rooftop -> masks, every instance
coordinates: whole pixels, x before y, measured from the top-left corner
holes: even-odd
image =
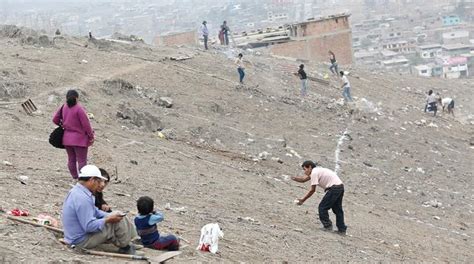
[[[440,48],[443,46],[440,44],[428,44],[424,45],[418,46],[418,48],[423,50],[426,49],[431,49]]]
[[[469,31],[453,31],[455,32],[450,32],[444,33],[443,32],[442,37],[447,39],[460,38],[469,37]]]
[[[468,49],[471,47],[468,45],[458,43],[454,44],[447,44],[442,46],[443,49],[446,50],[451,50],[464,49]]]

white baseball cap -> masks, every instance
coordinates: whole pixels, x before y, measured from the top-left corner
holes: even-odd
[[[83,167],[82,167],[79,174],[79,178],[94,177],[96,177],[104,180],[106,181],[108,180],[104,177],[102,175],[98,167],[94,165],[87,165]]]

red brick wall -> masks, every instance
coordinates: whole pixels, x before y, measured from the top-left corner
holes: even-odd
[[[305,36],[300,35],[300,30],[303,30],[303,26],[298,28],[298,35],[293,41],[276,45],[270,46],[270,49],[273,54],[283,56],[312,61],[321,61],[328,62],[329,58],[328,51],[331,50],[335,53],[338,64],[352,64],[352,35],[347,17],[342,17],[337,19],[329,19],[306,24],[305,32]]]
[[[154,41],[154,45],[161,46],[183,45],[196,45],[197,43],[196,31],[191,31],[189,32],[188,32],[173,34],[165,36],[160,36],[156,37]]]
[[[307,24],[306,34],[311,35],[317,35],[334,32],[340,30],[345,30],[350,29],[350,27],[348,17],[340,17],[338,18],[328,19]]]

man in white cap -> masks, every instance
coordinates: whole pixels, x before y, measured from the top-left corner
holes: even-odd
[[[78,182],[69,192],[64,202],[62,213],[62,219],[64,230],[64,234],[66,243],[82,248],[90,249],[107,242],[111,242],[119,248],[119,253],[128,254],[135,254],[135,248],[131,241],[134,231],[134,227],[124,214],[118,213],[109,214],[99,210],[94,205],[95,200],[93,193],[103,186],[107,179],[101,175],[100,169],[93,165],[87,165],[80,169]]]

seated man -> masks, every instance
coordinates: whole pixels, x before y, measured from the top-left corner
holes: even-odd
[[[81,170],[79,174],[78,182],[69,192],[64,202],[62,214],[62,219],[64,230],[65,241],[70,245],[74,245],[78,247],[87,249],[94,248],[103,243],[110,242],[119,247],[119,253],[126,254],[135,254],[135,248],[131,243],[132,236],[134,235],[134,227],[128,219],[124,215],[119,213],[109,214],[97,209],[94,204],[95,200],[93,194],[105,184],[106,178],[102,176],[100,171],[95,165],[86,165]]]

